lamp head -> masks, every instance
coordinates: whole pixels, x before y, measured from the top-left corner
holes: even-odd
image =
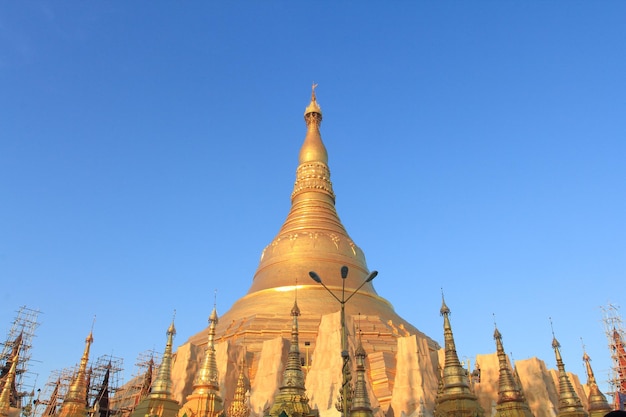
[[[310,277],[316,282],[321,284],[322,282],[321,278],[320,278],[316,272],[312,271],[310,271],[309,274]]]
[[[341,269],[341,278],[346,280],[348,273],[349,270],[347,266],[342,266]]]
[[[368,277],[367,278],[365,282],[370,282],[378,275],[378,271],[372,271]]]

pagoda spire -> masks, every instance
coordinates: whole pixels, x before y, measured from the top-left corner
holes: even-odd
[[[179,416],[196,417],[215,417],[223,413],[224,408],[222,399],[219,392],[219,377],[215,349],[215,330],[218,323],[218,317],[215,305],[209,317],[209,324],[208,339],[204,359],[202,365],[197,374],[193,384],[193,392],[187,397],[186,402],[181,408],[179,412]]]
[[[354,392],[352,400],[352,405],[350,411],[350,417],[372,417],[373,414],[367,390],[366,381],[366,375],[365,360],[367,356],[366,352],[362,344],[361,335],[361,331],[359,330],[358,346],[355,352],[356,366],[356,380],[354,386]]]
[[[193,394],[201,394],[210,391],[216,392],[219,391],[219,385],[218,381],[219,377],[215,351],[215,330],[218,323],[218,317],[215,306],[209,317],[209,327],[207,345],[203,363],[195,378],[193,386]]]
[[[85,341],[85,346],[78,370],[74,376],[67,393],[64,399],[57,417],[85,417],[87,413],[87,406],[86,402],[87,394],[87,367],[89,359],[90,346],[93,342],[93,337],[91,330]]]
[[[173,339],[176,332],[174,324],[174,319],[168,328],[166,333],[167,337],[166,345],[161,364],[159,367],[157,375],[152,385],[151,392],[137,405],[130,417],[143,417],[147,416],[154,417],[175,417],[180,409],[179,403],[173,398],[172,391],[171,369],[172,367],[172,353]]]
[[[242,358],[240,369],[234,396],[233,400],[228,408],[227,417],[248,417],[251,411],[246,397],[245,370],[245,360]]]
[[[311,269],[312,259],[315,259],[316,271],[327,278],[326,285],[330,288],[341,288],[345,284],[345,291],[355,290],[369,273],[363,252],[352,240],[340,220],[335,207],[335,199],[328,162],[328,153],[321,137],[320,128],[322,120],[322,112],[318,103],[315,89],[318,84],[313,84],[310,102],[305,111],[306,134],[299,153],[299,164],[296,171],[296,178],[291,196],[291,209],[277,236],[264,250],[248,294],[251,295],[263,290],[294,287],[291,281],[293,276],[306,276]],[[345,264],[354,272],[344,283],[335,271]],[[376,295],[371,283],[367,283],[359,292],[371,295]],[[285,267],[290,269],[290,274],[280,273]]]
[[[299,344],[298,315],[300,317],[300,310],[295,299],[291,312],[292,320],[291,341],[287,361],[283,375],[282,383],[277,394],[274,399],[274,403],[270,409],[268,416],[277,417],[284,413],[288,417],[300,417],[312,415],[311,410],[305,388],[305,379],[300,357]]]
[[[167,338],[166,345],[161,364],[158,369],[157,376],[152,386],[151,393],[149,394],[149,398],[161,398],[172,399],[172,382],[171,377],[172,355],[173,339],[176,333],[175,325],[173,320],[166,332]]]
[[[591,360],[583,346],[583,360],[585,364],[587,379],[587,385],[589,390],[588,401],[588,409],[589,417],[602,417],[612,410],[604,394],[600,390],[597,384],[591,365]]]
[[[516,365],[513,370],[515,381],[519,389],[520,394],[523,401],[527,402],[526,396],[524,392],[524,390],[519,373]],[[511,361],[514,362],[514,360]]]
[[[497,354],[499,365],[499,373],[498,398],[496,408],[496,417],[532,417],[533,415],[518,385],[509,365],[508,359],[503,347],[502,336],[496,326],[494,333],[494,338],[496,342]]]
[[[8,417],[11,409],[11,396],[15,382],[17,365],[19,358],[19,354],[22,339],[20,334],[19,340],[16,340],[11,357],[11,365],[5,377],[4,385],[0,393],[0,417]]]
[[[554,350],[557,364],[559,381],[559,400],[557,409],[559,417],[587,417],[588,415],[583,407],[580,399],[576,393],[567,374],[560,350],[560,344],[553,333],[553,337],[552,346]]]
[[[315,91],[317,84],[312,84],[312,90],[311,101],[305,110],[304,117],[307,127],[307,133],[299,155],[299,164],[315,162],[319,162],[324,164],[328,164],[328,156],[327,151],[322,141],[319,129],[322,121],[322,112],[320,107],[317,102]],[[329,183],[329,194],[334,198],[332,191],[332,187]]]
[[[479,404],[475,394],[471,392],[466,370],[462,366],[458,358],[452,330],[449,318],[450,310],[446,304],[442,293],[442,305],[440,312],[444,320],[444,328],[445,360],[444,364],[441,389],[436,398],[434,413],[435,417],[484,417],[484,412],[482,408]]]
[[[101,386],[95,399],[93,405],[93,417],[107,417],[111,414],[111,410],[109,408],[109,383],[111,367],[111,363],[110,359],[108,365],[107,363],[105,374],[102,381]]]

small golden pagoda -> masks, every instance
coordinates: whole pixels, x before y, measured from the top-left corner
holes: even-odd
[[[21,410],[17,407],[12,407],[11,401],[12,391],[13,391],[16,377],[16,371],[19,358],[19,353],[21,346],[21,335],[14,346],[10,359],[11,363],[8,371],[5,377],[4,384],[0,393],[0,417],[19,416]]]
[[[302,367],[299,348],[298,325],[298,316],[300,316],[300,310],[296,300],[291,311],[292,320],[291,341],[287,362],[283,374],[282,383],[267,416],[276,417],[283,415],[287,417],[297,417],[316,416],[317,414],[311,410],[305,388],[305,379]]]
[[[85,341],[85,348],[77,371],[64,398],[63,402],[57,416],[60,417],[86,417],[88,412],[87,407],[87,366],[89,359],[90,346],[93,342],[93,336],[91,331]]]
[[[363,347],[361,339],[361,332],[359,331],[359,342],[355,351],[356,371],[356,380],[354,384],[354,390],[350,412],[350,417],[373,417],[373,414],[367,390],[366,381],[366,375],[365,360],[367,356],[365,349]]]
[[[434,417],[484,417],[484,412],[477,399],[476,395],[471,391],[467,373],[467,371],[461,366],[456,349],[452,330],[449,318],[450,310],[446,304],[442,296],[442,306],[440,312],[444,319],[444,327],[445,359],[441,384],[435,403]]]
[[[496,413],[495,417],[534,417],[516,380],[514,375],[510,369],[508,359],[503,347],[502,336],[496,326],[494,333],[494,338],[496,342],[497,352],[499,367],[498,398],[496,408]]]
[[[215,331],[218,321],[218,317],[215,305],[209,317],[209,324],[208,339],[204,359],[201,367],[198,372],[194,381],[192,394],[187,397],[186,401],[182,406],[179,412],[179,417],[216,417],[224,414],[223,401],[219,393],[219,378],[216,359],[215,348]]]
[[[152,386],[151,392],[137,405],[130,417],[176,417],[180,409],[180,404],[172,397],[172,384],[171,375],[173,338],[176,332],[173,320],[167,331],[167,341],[163,358],[156,377]]]
[[[587,413],[584,409],[580,399],[576,393],[566,372],[560,351],[560,345],[556,338],[553,334],[552,346],[555,352],[557,364],[559,380],[559,400],[557,409],[559,417],[588,417]]]
[[[597,384],[590,362],[591,360],[588,354],[584,350],[583,359],[585,364],[587,376],[587,385],[589,389],[588,400],[588,409],[589,417],[602,417],[612,410],[605,396],[600,390]]]
[[[227,417],[246,417],[250,416],[251,410],[246,397],[246,393],[245,374],[244,372],[245,368],[245,364],[242,359],[242,362],[239,373],[236,387],[233,400],[228,408]]]

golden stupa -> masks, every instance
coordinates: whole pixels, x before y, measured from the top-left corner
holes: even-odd
[[[327,151],[320,134],[322,111],[317,102],[314,84],[309,105],[305,109],[306,134],[300,152],[295,182],[291,196],[291,208],[284,223],[278,233],[262,252],[260,261],[247,294],[235,302],[230,309],[221,317],[216,329],[216,342],[245,346],[251,381],[254,385],[260,351],[264,342],[281,336],[288,340],[291,327],[290,318],[285,312],[291,309],[296,288],[299,309],[303,312],[298,322],[301,341],[306,344],[311,357],[315,356],[316,342],[322,317],[340,311],[340,303],[329,294],[327,289],[340,298],[344,289],[346,297],[355,293],[345,305],[346,322],[353,351],[355,343],[354,335],[355,317],[361,315],[362,346],[374,361],[381,364],[373,393],[383,407],[389,406],[393,384],[398,337],[414,335],[425,341],[426,356],[440,348],[438,344],[398,315],[390,302],[377,294],[371,282],[363,283],[370,274],[363,252],[349,236],[335,209],[335,196],[330,178]],[[201,347],[206,345],[206,329],[189,338],[189,343]],[[309,271],[315,271],[323,281],[325,288],[310,278]],[[350,273],[342,280],[340,269],[346,265]],[[181,395],[189,395],[190,384],[186,382]],[[225,400],[234,393],[225,392]]]
[[[307,130],[300,152],[295,184],[291,196],[291,209],[280,231],[262,252],[261,259],[247,294],[236,302],[221,318],[217,331],[217,337],[221,340],[240,337],[245,334],[247,343],[254,340],[259,331],[275,336],[289,328],[288,319],[283,313],[290,310],[295,286],[298,281],[298,301],[304,317],[301,321],[301,333],[313,332],[321,315],[339,310],[339,305],[324,289],[309,278],[309,271],[316,271],[329,289],[340,293],[342,288],[340,269],[344,265],[349,267],[349,274],[345,282],[345,291],[347,295],[357,288],[370,273],[363,252],[348,235],[335,209],[335,196],[330,178],[327,151],[321,138],[320,129],[322,114],[313,89],[311,101],[304,113]],[[389,332],[397,331],[404,335],[419,333],[417,329],[396,314],[390,302],[378,295],[371,283],[366,283],[346,305],[347,315],[377,316]],[[201,344],[207,332],[203,330],[190,340]]]

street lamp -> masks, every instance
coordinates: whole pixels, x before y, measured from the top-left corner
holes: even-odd
[[[377,275],[378,271],[372,271],[364,281],[346,298],[345,295],[345,282],[349,270],[347,266],[342,266],[341,270],[342,286],[341,299],[336,296],[323,282],[317,273],[313,271],[309,271],[309,276],[316,282],[322,285],[332,296],[336,300],[341,304],[341,330],[342,334],[341,345],[341,355],[343,359],[342,377],[343,377],[340,393],[340,402],[337,407],[344,417],[348,415],[349,409],[351,402],[350,382],[351,378],[350,367],[350,359],[348,350],[347,335],[345,317],[345,304],[367,283],[372,281]]]

